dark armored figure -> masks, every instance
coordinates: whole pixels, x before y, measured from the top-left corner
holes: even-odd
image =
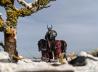
[[[57,32],[54,30],[52,30],[52,24],[51,27],[49,27],[47,26],[48,31],[46,32],[45,39],[50,41],[53,40],[55,41],[56,35],[57,37]]]

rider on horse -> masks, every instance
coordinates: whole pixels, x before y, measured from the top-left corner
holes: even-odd
[[[51,60],[55,60],[53,61],[58,60],[59,60],[59,61],[62,65],[64,62],[63,61],[64,55],[66,58],[65,52],[66,54],[66,49],[67,45],[66,41],[62,40],[57,40],[55,39],[57,35],[57,32],[56,31],[52,29],[52,24],[51,27],[49,27],[47,26],[48,31],[46,32],[45,39],[40,39],[38,42],[38,47],[40,52],[41,50],[42,54],[42,60],[44,60],[45,58],[46,62],[48,58],[48,62],[51,62]]]
[[[46,33],[45,38],[47,42],[48,40],[48,45],[50,49],[50,53],[53,52],[55,52],[55,39],[57,35],[57,32],[54,30],[52,30],[52,24],[51,27],[49,27],[47,26],[48,31]]]

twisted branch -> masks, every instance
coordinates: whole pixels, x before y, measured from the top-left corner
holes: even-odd
[[[25,7],[27,7],[31,8],[32,7],[32,3],[27,3],[26,1],[22,0],[17,0],[17,2]]]
[[[54,0],[38,0],[33,3],[28,3],[24,0],[17,0],[19,4],[20,4],[25,7],[18,10],[19,16],[26,16],[31,15],[31,14],[36,12],[44,8],[50,7],[51,6],[46,6],[52,1],[56,1]]]
[[[5,6],[10,4],[14,4],[14,0],[0,0],[0,6],[4,6],[5,8]]]
[[[4,25],[4,21],[2,17],[1,16],[0,14],[0,30],[2,33]]]

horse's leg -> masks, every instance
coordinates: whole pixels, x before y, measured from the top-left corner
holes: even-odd
[[[46,56],[47,62],[50,62],[50,55],[48,49],[46,52]]]
[[[51,59],[50,61],[51,57],[51,53],[49,47],[47,50],[47,54],[48,62],[51,62]]]
[[[57,59],[58,59],[57,50],[55,48],[54,54],[54,58]]]
[[[67,43],[65,41],[61,40],[62,44],[62,53],[64,53],[64,57],[67,61],[66,49],[67,49]]]
[[[49,58],[48,62],[52,62],[50,60],[50,55],[51,57],[50,52],[48,52],[48,58]]]
[[[64,58],[64,54],[65,54],[62,49],[62,42],[59,40],[57,40],[56,43],[56,52],[55,50],[56,56],[61,64],[65,64]]]
[[[67,61],[67,56],[65,51],[64,53],[64,57]]]
[[[51,48],[52,58],[54,61],[56,57],[55,54],[55,49],[56,51],[55,46],[55,40],[52,40],[51,43]]]
[[[59,53],[59,61],[61,64],[65,64],[64,59],[64,53],[60,50],[62,50],[60,46]]]
[[[52,49],[52,45],[51,41],[48,41],[48,48],[47,46],[48,50],[49,60],[50,63],[52,58],[53,60]]]
[[[48,53],[48,51],[45,51],[45,61],[47,62],[49,58]]]
[[[47,52],[46,51],[42,51],[42,58],[41,56],[42,61],[46,61],[47,57]]]
[[[43,51],[41,51],[41,58],[42,62],[43,60],[44,55],[43,57]]]

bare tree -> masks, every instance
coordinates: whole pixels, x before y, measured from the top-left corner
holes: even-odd
[[[15,7],[14,2],[16,0],[0,0],[0,6],[4,7],[6,12],[6,17],[7,15],[6,21],[3,20],[1,14],[0,17],[0,32],[4,32],[4,43],[5,44],[1,43],[0,44],[4,49],[4,51],[8,52],[12,62],[17,62],[17,61],[19,57],[18,58],[18,53],[16,49],[16,33],[17,31],[16,32],[17,28],[17,22],[19,17],[22,17],[29,16],[34,13],[35,13],[40,10],[45,8],[49,7],[48,4],[52,1],[56,1],[54,0],[36,0],[35,2],[29,3],[28,3],[24,0],[17,0],[18,3],[22,5],[22,8],[18,9]]]

